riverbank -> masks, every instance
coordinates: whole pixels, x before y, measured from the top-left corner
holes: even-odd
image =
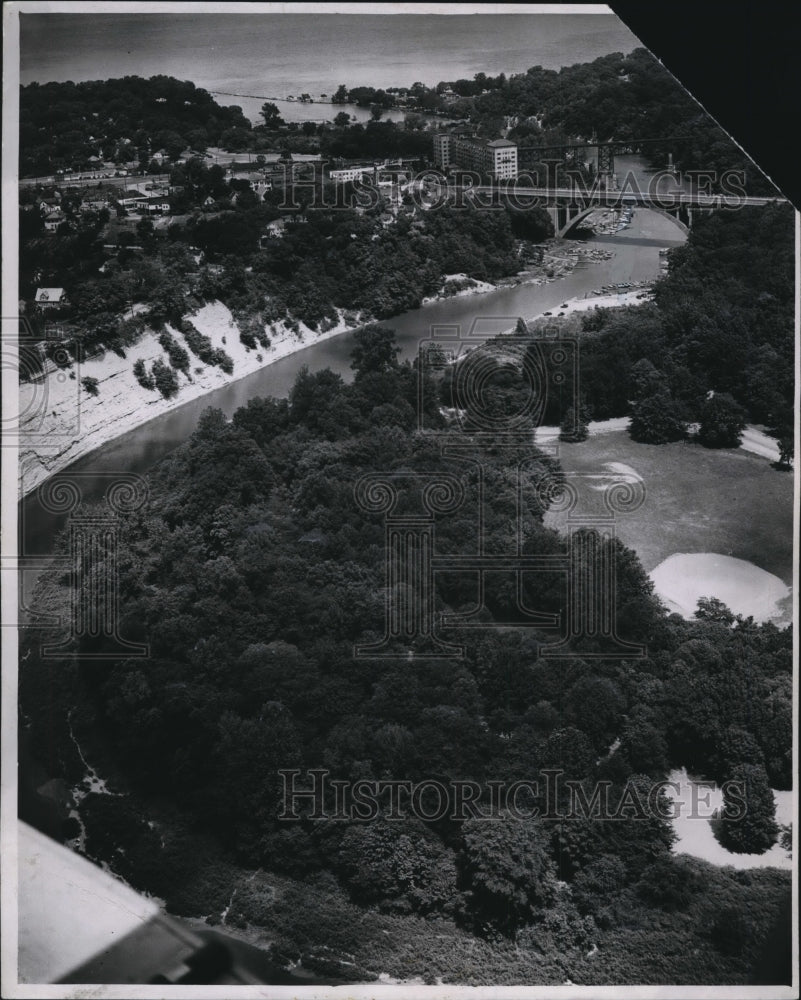
[[[155,332],[149,332],[123,356],[108,352],[74,367],[73,378],[64,370],[51,373],[46,383],[25,383],[20,386],[19,412],[27,417],[21,428],[18,492],[20,499],[67,466],[156,418],[247,377],[316,344],[353,332],[366,318],[340,312],[337,324],[321,334],[299,323],[296,332],[279,323],[267,331],[271,341],[270,348],[248,349],[240,340],[238,328],[229,310],[219,302],[209,303],[190,318],[197,329],[210,338],[213,346],[227,352],[235,364],[231,375],[217,367],[204,365],[193,354],[189,377],[178,373],[179,392],[169,400],[141,386],[133,375],[133,362],[141,358],[147,366],[165,356]],[[597,295],[587,294],[567,299],[561,306],[529,316],[528,322],[595,309],[634,305],[643,301],[649,289],[640,287],[624,291]],[[776,462],[779,454],[775,442],[756,427],[747,427],[740,448]],[[436,309],[451,299],[477,296],[496,290],[490,283],[477,281],[454,294],[424,300]],[[625,429],[628,417],[589,423],[590,436]],[[98,395],[93,396],[81,387],[81,378],[97,378]],[[556,437],[559,429],[543,427],[537,430],[538,441]],[[467,277],[456,273],[445,277],[443,286]],[[182,334],[170,328],[173,339],[186,348]],[[538,284],[537,278],[525,284]]]
[[[527,322],[534,322],[539,319],[553,315],[560,316],[568,316],[576,312],[583,312],[598,308],[613,308],[640,304],[650,296],[650,288],[645,286],[628,290],[588,296],[569,300],[558,309],[542,312],[534,316],[527,318]]]
[[[462,297],[484,293],[495,290],[496,286],[491,283],[470,277],[464,273],[455,273],[444,276],[440,290],[434,295],[425,297],[422,301],[422,306],[444,299]]]
[[[217,367],[203,364],[190,350],[182,334],[168,325],[171,336],[190,354],[190,374],[177,373],[178,393],[169,399],[142,387],[133,374],[133,363],[140,358],[148,368],[157,360],[167,360],[155,331],[148,331],[137,344],[120,354],[109,351],[73,367],[48,374],[46,382],[21,383],[18,412],[26,416],[21,422],[18,491],[20,499],[30,493],[51,476],[125,434],[200,397],[231,384],[311,346],[357,329],[368,318],[339,311],[337,323],[325,332],[317,332],[300,323],[292,330],[283,322],[267,328],[271,347],[250,349],[240,341],[239,330],[229,310],[221,302],[211,302],[189,317],[195,327],[210,339],[214,348],[225,351],[233,360],[233,373],[227,374]],[[422,306],[495,292],[502,287],[458,273],[445,275],[439,293],[423,300]],[[578,310],[600,305],[630,304],[635,291],[624,295],[568,300],[568,308]],[[538,285],[560,280],[522,271],[514,280],[515,285]],[[91,394],[80,384],[87,377],[97,381],[97,395]]]
[[[138,343],[121,354],[108,351],[73,367],[50,373],[46,381],[20,384],[19,412],[28,418],[21,421],[18,481],[18,496],[23,498],[51,476],[122,435],[215,390],[235,382],[314,344],[356,330],[364,318],[339,311],[338,322],[325,332],[317,332],[298,322],[296,331],[281,323],[267,328],[270,347],[251,349],[242,344],[236,322],[225,304],[212,301],[189,318],[198,331],[209,338],[214,348],[227,352],[234,364],[230,375],[217,366],[204,364],[191,352],[181,333],[168,325],[168,332],[191,356],[190,373],[176,372],[179,386],[177,394],[169,399],[140,385],[133,373],[134,362],[141,358],[148,368],[156,359],[167,359],[156,333],[148,330]],[[81,384],[84,378],[97,379],[97,395],[92,395]]]

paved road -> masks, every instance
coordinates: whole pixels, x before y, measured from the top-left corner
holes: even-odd
[[[756,428],[750,425],[746,427],[743,433],[740,447],[748,451],[766,458],[772,461],[778,462],[779,458],[779,451],[775,440]]]
[[[704,208],[753,206],[763,207],[774,202],[785,203],[787,199],[780,197],[745,197],[717,195],[694,194],[682,191],[670,192],[638,192],[630,189],[625,191],[589,191],[585,196],[579,189],[520,186],[514,184],[509,191],[515,196],[580,202],[585,201],[594,204],[616,206],[620,204],[639,205],[643,207],[655,206],[667,209],[682,206]],[[488,194],[503,193],[503,187],[486,185],[474,186],[468,185],[467,189],[477,193]],[[449,189],[461,186],[449,184]]]
[[[113,186],[125,188],[129,186],[138,187],[145,183],[166,184],[169,180],[169,173],[154,175],[131,175],[124,177],[84,177],[79,180],[77,176],[67,175],[57,177],[52,175],[32,178],[21,178],[19,182],[20,186],[37,186],[58,185],[62,187],[82,187]]]
[[[748,425],[743,433],[740,448],[777,463],[779,459],[779,451],[775,440],[752,425]],[[624,417],[588,423],[588,428],[591,437],[600,434],[623,430],[627,428],[629,423],[629,417]],[[535,441],[543,442],[552,440],[558,437],[559,428],[542,426],[535,431]]]

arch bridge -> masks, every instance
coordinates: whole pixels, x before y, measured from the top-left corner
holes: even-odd
[[[627,207],[651,209],[671,218],[687,230],[692,226],[693,217],[696,212],[709,212],[723,208],[762,207],[776,203],[787,203],[785,198],[726,195],[714,195],[676,191],[661,193],[628,188],[620,191],[603,190],[598,187],[586,189],[579,186],[564,188],[534,187],[513,183],[505,186],[495,185],[479,185],[468,188],[473,196],[490,196],[520,208],[539,206],[547,210],[554,224],[555,235],[564,236],[592,212],[602,209],[622,210]]]

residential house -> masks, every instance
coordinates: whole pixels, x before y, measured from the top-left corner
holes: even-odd
[[[267,224],[263,233],[260,238],[260,247],[264,248],[270,241],[283,238],[286,227],[286,220],[282,217]]]
[[[44,223],[44,230],[46,234],[56,234],[59,227],[63,223],[67,221],[66,215],[59,211],[45,216]]]
[[[51,215],[60,211],[61,196],[56,197],[43,198],[39,203],[40,212],[45,216]]]
[[[66,305],[67,301],[67,297],[64,288],[52,287],[42,287],[37,289],[35,297],[35,301],[36,305],[43,309],[55,308]]]

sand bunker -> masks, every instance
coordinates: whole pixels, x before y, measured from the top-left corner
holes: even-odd
[[[784,611],[778,604],[788,596],[789,589],[782,580],[747,561],[714,553],[673,554],[656,567],[650,574],[657,593],[671,611],[677,612],[686,618],[692,618],[700,597],[715,597],[722,601],[736,614],[751,616],[759,623],[783,617]]]
[[[729,851],[719,843],[715,837],[709,818],[713,810],[722,810],[724,804],[722,791],[712,782],[697,782],[688,776],[685,768],[672,771],[667,778],[673,784],[666,789],[666,794],[674,802],[672,826],[678,838],[673,848],[674,854],[688,854],[720,866],[731,866],[738,869],[773,867],[789,870],[793,868],[791,854],[777,843],[761,855],[753,854],[737,854]],[[792,825],[794,814],[793,791],[774,791],[773,795],[776,805],[776,822],[780,825]]]

